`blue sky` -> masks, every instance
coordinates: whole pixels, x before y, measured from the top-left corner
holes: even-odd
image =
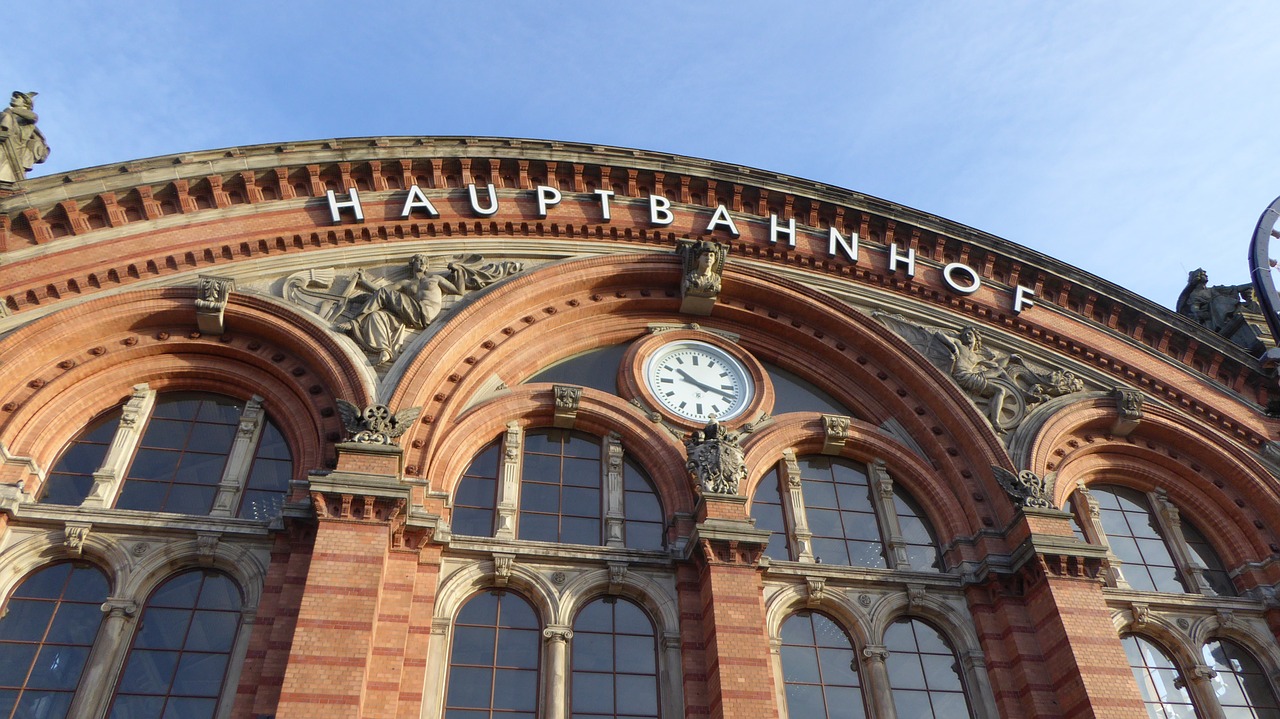
[[[0,90],[32,90],[53,155],[34,175],[178,152],[269,142],[374,135],[489,135],[573,140],[692,155],[792,174],[875,195],[981,229],[1090,271],[1166,306],[1173,305],[1190,269],[1203,266],[1214,285],[1247,282],[1246,250],[1257,217],[1280,192],[1276,142],[1280,105],[1280,3],[1100,2],[897,2],[391,3],[319,2],[117,3],[44,0],[5,9],[6,57],[0,64]]]

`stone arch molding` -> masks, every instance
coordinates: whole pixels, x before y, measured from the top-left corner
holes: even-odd
[[[800,367],[808,376],[836,378],[837,398],[875,423],[896,417],[914,437],[933,438],[931,459],[959,482],[963,467],[1009,463],[1002,444],[963,392],[899,338],[878,323],[828,295],[777,276],[746,262],[726,266],[720,303],[707,318],[679,313],[679,259],[668,253],[636,255],[611,255],[569,260],[512,277],[452,312],[405,364],[402,377],[390,395],[390,406],[422,406],[424,422],[407,435],[406,441],[422,448],[420,466],[429,466],[446,442],[450,427],[495,380],[513,387],[549,362],[624,337],[639,337],[654,323],[697,324],[737,334],[740,343],[765,361]]]
[[[45,472],[68,441],[96,415],[123,403],[133,386],[146,381],[154,390],[185,389],[214,392],[246,400],[256,394],[287,437],[299,468],[325,466],[325,436],[340,429],[340,421],[325,409],[332,408],[333,397],[353,397],[362,402],[372,397],[373,383],[328,332],[291,309],[261,298],[241,297],[226,307],[232,326],[218,337],[201,333],[195,325],[193,287],[123,293],[89,301],[28,324],[0,341],[0,354],[6,355],[6,371],[0,381],[0,444],[11,454],[29,458]]]

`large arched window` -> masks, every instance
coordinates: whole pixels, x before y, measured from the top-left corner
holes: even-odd
[[[474,457],[459,482],[453,498],[452,532],[459,535],[494,536],[500,525],[515,525],[514,536],[524,540],[590,545],[607,545],[658,551],[665,546],[667,524],[661,501],[649,476],[632,457],[624,457],[617,436],[606,438],[560,429],[534,429],[521,436],[514,430],[485,447]],[[504,442],[521,443],[520,479],[514,496],[503,499],[500,479]],[[605,453],[616,452],[619,483],[607,484]],[[502,502],[519,507],[514,517],[503,519],[497,509]]]
[[[1228,717],[1240,717],[1244,719],[1275,719],[1280,716],[1280,706],[1267,675],[1254,657],[1237,644],[1226,640],[1212,640],[1203,647],[1204,662],[1217,673],[1212,682],[1214,693]]]
[[[6,604],[0,622],[0,717],[40,717],[44,719],[59,719],[66,716],[103,617],[100,606],[109,595],[107,579],[97,568],[84,563],[63,562],[39,570],[23,581]]]
[[[1121,640],[1131,669],[1136,680],[1149,716],[1154,719],[1178,718],[1193,718],[1197,715],[1180,672],[1172,660],[1160,647],[1144,638],[1136,635],[1128,635]]]
[[[803,517],[805,535],[809,537],[813,561],[826,564],[880,568],[927,570],[939,568],[937,546],[931,528],[916,503],[904,489],[892,482],[883,466],[872,470],[866,465],[841,458],[810,456],[782,462],[760,481],[753,495],[751,514],[757,527],[772,532],[766,554],[774,559],[806,559],[792,540],[799,528],[785,526],[792,517]],[[783,509],[793,501],[792,482],[798,481],[802,500],[792,505],[789,514]]]
[[[573,625],[571,692],[571,716],[584,718],[607,717],[617,719],[658,719],[660,706],[657,666],[657,644],[653,624],[644,611],[630,601],[609,597],[592,601],[580,611]]]
[[[1137,590],[1176,593],[1201,593],[1201,578],[1211,593],[1229,596],[1236,595],[1235,588],[1219,557],[1200,532],[1184,518],[1179,518],[1172,527],[1165,525],[1154,510],[1147,494],[1126,487],[1108,485],[1089,487],[1088,492],[1078,494],[1073,507],[1084,512],[1086,501],[1097,509],[1102,536],[1098,539],[1105,543],[1120,562],[1121,574],[1130,587]]]
[[[474,596],[463,606],[455,620],[445,703],[445,719],[532,719],[538,710],[541,627],[533,608],[527,601],[511,592],[484,592]]]
[[[257,398],[250,404],[216,394],[181,392],[161,394],[148,401],[153,392],[138,389],[128,405],[101,418],[67,448],[58,459],[43,492],[41,502],[79,506],[94,489],[95,473],[109,465],[108,479],[118,472],[124,477],[115,498],[114,508],[199,515],[218,511],[228,516],[267,520],[280,515],[293,470],[291,453],[280,430],[262,412]],[[140,434],[129,428],[145,423]]]
[[[801,612],[789,617],[782,626],[780,650],[788,716],[794,719],[827,718],[856,719],[865,716],[862,686],[853,644],[843,628],[822,613]]]
[[[954,719],[971,716],[965,692],[960,666],[954,651],[944,636],[930,625],[918,619],[906,618],[897,621],[886,630],[884,640],[888,655],[886,662],[892,694],[897,716],[918,719]]]
[[[129,719],[133,717],[180,717],[184,719],[211,719],[215,716],[223,690],[233,646],[239,630],[243,600],[237,584],[223,573],[206,570],[191,570],[169,579],[153,592],[140,616],[130,651],[117,684],[109,719]]]

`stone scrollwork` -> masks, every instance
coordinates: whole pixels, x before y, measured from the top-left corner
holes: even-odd
[[[208,334],[221,334],[225,332],[225,324],[224,315],[231,293],[235,288],[234,280],[230,278],[202,275],[198,278],[197,295],[195,302],[197,323],[200,332]]]
[[[1051,398],[1084,391],[1084,382],[1072,372],[1065,370],[1046,370],[1034,367],[1018,355],[995,351],[985,346],[978,328],[967,326],[958,331],[920,325],[901,316],[876,310],[871,313],[874,318],[901,336],[933,364],[946,373],[978,405],[984,408],[987,419],[995,430],[1002,433],[1016,428],[1034,406]]]
[[[364,444],[396,445],[395,440],[405,432],[421,412],[421,407],[410,408],[393,414],[386,405],[377,404],[368,406],[362,410],[356,405],[342,399],[337,399],[338,410],[349,437],[348,441]]]
[[[681,312],[689,314],[710,315],[721,289],[721,282],[723,269],[728,250],[726,246],[706,240],[680,240],[677,245],[677,252],[682,262],[682,271],[681,294],[682,299]]]
[[[289,300],[306,308],[351,337],[365,352],[376,357],[375,365],[387,364],[400,354],[411,333],[424,330],[460,297],[525,270],[524,263],[509,261],[487,261],[480,255],[456,255],[445,263],[443,268],[432,269],[433,259],[422,253],[409,258],[404,270],[384,277],[369,277],[362,268],[342,277],[332,268],[307,270],[290,275],[284,282],[283,295]]]
[[[746,423],[736,431],[726,431],[713,417],[702,430],[695,431],[684,440],[687,456],[686,468],[697,482],[702,492],[710,494],[733,495],[738,493],[740,482],[746,478],[745,456],[739,439],[754,430],[754,424]]]
[[[1050,509],[1055,508],[1053,501],[1053,493],[1056,480],[1056,472],[1050,472],[1041,477],[1030,470],[1022,470],[1016,474],[1004,468],[992,465],[992,470],[995,478],[1018,507]]]

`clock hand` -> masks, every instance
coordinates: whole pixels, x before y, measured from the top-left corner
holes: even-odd
[[[733,395],[723,390],[703,383],[695,379],[682,369],[677,368],[676,372],[682,376],[687,382],[705,391],[717,393],[726,398],[731,400],[736,399]]]

